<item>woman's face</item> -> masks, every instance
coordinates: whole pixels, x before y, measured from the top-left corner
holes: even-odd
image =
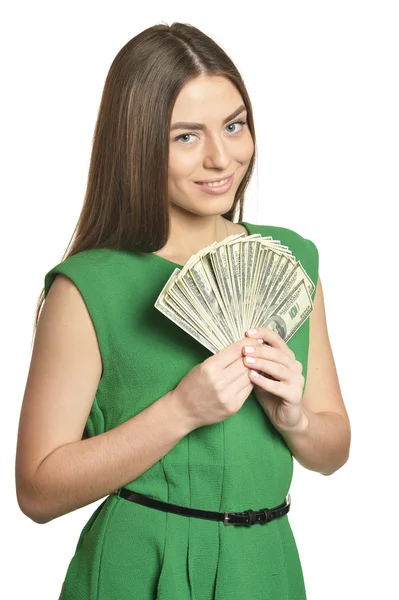
[[[253,140],[247,124],[241,124],[237,121],[246,122],[247,114],[241,94],[227,77],[220,76],[201,76],[186,84],[176,99],[172,114],[170,134],[168,189],[171,209],[187,211],[198,215],[207,216],[225,214],[233,204],[236,191],[247,170],[254,151]],[[203,191],[195,182],[218,178],[222,178],[234,174],[233,183],[228,191],[219,195],[212,195]],[[201,124],[203,129],[183,126],[181,122]],[[237,111],[241,107],[239,113],[224,124],[225,119]],[[173,127],[180,121],[178,129]]]

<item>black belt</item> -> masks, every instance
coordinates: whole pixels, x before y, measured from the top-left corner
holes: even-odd
[[[223,521],[225,526],[232,525],[242,525],[249,526],[256,523],[265,524],[276,518],[286,515],[290,509],[291,499],[289,494],[283,503],[271,509],[266,508],[255,511],[251,509],[241,512],[219,512],[195,509],[168,503],[140,494],[123,487],[113,493],[132,502],[134,502],[167,512],[211,520]]]

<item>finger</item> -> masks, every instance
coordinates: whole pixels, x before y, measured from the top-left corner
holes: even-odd
[[[266,374],[264,376],[260,373],[257,373],[257,371],[250,369],[249,372],[249,377],[252,382],[257,385],[261,388],[275,395],[280,396],[283,394],[284,384],[280,381],[273,378],[273,377]]]
[[[248,336],[224,348],[204,361],[203,360],[203,364],[207,363],[207,362],[212,360],[214,365],[220,368],[225,368],[227,367],[237,360],[237,353],[242,352],[242,348],[246,345],[250,344],[252,340]]]
[[[291,358],[295,358],[295,354],[288,346],[278,333],[277,331],[268,328],[262,327],[257,327],[254,334],[249,332],[255,330],[247,330],[245,334],[249,337],[253,339],[263,339],[265,343],[271,346],[279,349]]]
[[[288,368],[294,368],[293,363],[293,359],[281,350],[265,344],[261,346],[252,342],[252,344],[246,344],[253,347],[254,351],[248,354],[244,345],[243,350],[244,355],[249,354],[251,357],[258,358],[275,362],[283,365]]]
[[[280,363],[253,356],[244,356],[244,362],[249,368],[258,370],[272,376],[276,379],[280,381],[287,382],[291,380],[291,373],[290,369],[286,366]],[[253,358],[256,362],[251,361]]]

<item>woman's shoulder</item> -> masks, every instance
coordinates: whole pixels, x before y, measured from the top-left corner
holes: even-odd
[[[122,249],[115,249],[107,247],[105,248],[91,248],[80,251],[70,255],[65,258],[52,268],[57,268],[61,267],[77,269],[90,269],[92,272],[102,270],[114,269],[126,262],[130,263],[139,257],[139,253],[132,252]]]
[[[101,292],[107,286],[119,285],[123,280],[128,278],[128,274],[134,271],[136,277],[144,270],[140,267],[140,260],[138,254],[124,250],[120,250],[109,248],[90,248],[75,253],[68,256],[50,268],[45,275],[45,291],[49,289],[57,274],[61,273],[72,279],[79,288],[87,288],[88,286]]]

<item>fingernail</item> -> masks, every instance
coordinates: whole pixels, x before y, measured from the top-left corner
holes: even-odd
[[[248,356],[246,356],[245,359],[247,363],[255,363],[256,361],[256,359],[252,357]]]
[[[248,333],[250,335],[256,334],[257,333],[257,329],[250,329],[245,333]]]

